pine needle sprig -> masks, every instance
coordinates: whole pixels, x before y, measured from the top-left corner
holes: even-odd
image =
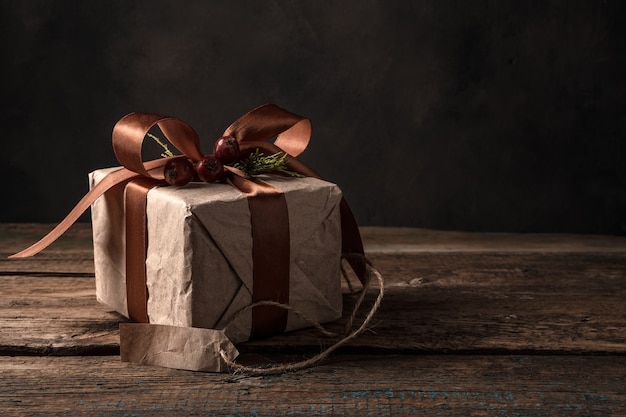
[[[150,133],[147,133],[147,136],[151,138],[156,142],[165,150],[162,154],[161,152],[161,157],[166,158],[175,156],[164,142],[162,141],[156,136]]]
[[[286,152],[281,152],[266,156],[257,148],[254,153],[250,154],[247,159],[237,162],[232,166],[251,176],[253,176],[265,173],[277,172],[294,177],[303,177],[303,175],[297,172],[287,169]]]

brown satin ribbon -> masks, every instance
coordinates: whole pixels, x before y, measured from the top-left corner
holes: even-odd
[[[129,182],[125,189],[125,220],[126,242],[126,287],[128,316],[131,320],[141,323],[148,323],[147,302],[148,298],[147,279],[145,265],[148,244],[146,211],[147,205],[147,192],[156,185],[155,180],[145,177],[140,177]]]
[[[252,302],[267,301],[273,301],[283,304],[289,304],[290,248],[289,221],[287,205],[284,194],[276,188],[262,181],[250,181],[238,176],[234,176],[228,181],[234,186],[248,196],[248,203],[251,215],[251,225],[253,244],[253,287]],[[252,320],[251,337],[259,338],[281,333],[286,328],[288,315],[285,309],[272,306],[257,306],[252,309]]]
[[[285,305],[289,304],[290,264],[290,241],[287,204],[283,193],[269,191],[259,195],[255,198],[247,198],[251,213],[269,212],[270,216],[255,215],[251,217],[251,226],[253,242],[253,290],[252,299],[253,303],[261,301],[274,301]],[[270,306],[256,306],[252,310],[251,338],[258,338],[266,337],[283,332],[287,325],[288,313],[286,309]]]
[[[32,256],[45,248],[63,234],[94,201],[112,187],[123,182],[131,181],[128,185],[131,215],[127,219],[131,231],[126,234],[131,247],[127,249],[127,276],[133,276],[129,291],[129,307],[133,312],[133,320],[147,321],[146,307],[145,266],[146,237],[145,200],[148,190],[154,186],[162,183],[165,159],[143,162],[141,156],[141,150],[144,138],[151,127],[157,125],[173,145],[195,162],[202,157],[197,134],[189,125],[177,119],[154,114],[132,113],[120,119],[113,131],[113,145],[116,156],[124,167],[108,175],[95,187],[87,193],[62,222],[41,240],[30,247],[9,257],[18,258]],[[248,195],[253,227],[254,264],[259,266],[259,270],[254,270],[253,301],[270,300],[288,304],[289,248],[287,211],[283,193],[263,181],[252,181],[233,175],[231,183]],[[306,149],[311,136],[311,125],[309,120],[268,103],[255,109],[240,118],[227,128],[223,135],[235,136],[244,152],[258,148],[267,153],[288,152],[287,160],[291,169],[307,176],[321,178],[317,173],[295,158]],[[361,281],[365,281],[365,265],[362,257],[349,257],[350,253],[363,255],[363,247],[356,222],[346,202],[342,200],[340,208],[342,232],[342,252]],[[253,310],[253,336],[264,336],[282,331],[286,322],[286,311],[272,307],[259,307]],[[284,211],[285,216],[282,221],[275,215]],[[280,262],[278,258],[287,259],[286,267]],[[286,290],[280,283],[286,280],[287,284]],[[275,136],[276,140],[272,143],[266,142]]]

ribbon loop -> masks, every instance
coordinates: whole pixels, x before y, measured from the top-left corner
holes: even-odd
[[[265,104],[250,111],[231,124],[224,132],[224,136],[234,136],[242,144],[246,142],[261,142],[276,137],[274,144],[282,151],[294,157],[300,155],[306,148],[310,140],[312,127],[309,119],[302,117],[272,104]]]
[[[114,152],[119,162],[127,169],[147,177],[158,179],[163,179],[163,170],[149,172],[142,158],[142,146],[146,136],[153,126],[158,125],[170,143],[192,160],[197,161],[203,157],[200,148],[200,142],[197,134],[189,125],[178,119],[151,113],[130,113],[117,122],[112,132],[112,141]]]
[[[186,123],[176,118],[166,118],[159,121],[158,126],[172,144],[185,155],[195,162],[199,161],[203,156],[203,155],[200,149],[200,141],[198,135],[192,127]]]

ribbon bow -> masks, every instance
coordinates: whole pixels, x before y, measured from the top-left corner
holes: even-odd
[[[176,118],[148,113],[131,113],[120,119],[113,129],[112,139],[115,156],[124,167],[111,173],[90,190],[56,227],[38,242],[8,258],[22,258],[34,255],[47,247],[65,232],[96,199],[116,185],[126,183],[127,271],[127,288],[129,315],[134,321],[147,322],[145,275],[146,228],[145,208],[147,191],[155,185],[165,185],[163,170],[167,157],[144,162],[141,155],[143,142],[150,129],[155,125],[159,127],[169,142],[195,163],[203,157],[198,136],[191,126]],[[236,170],[231,170],[228,182],[248,196],[252,221],[254,275],[259,274],[259,281],[265,285],[254,285],[252,301],[271,300],[284,304],[288,303],[289,259],[289,235],[287,209],[282,192],[266,182],[247,179],[237,174]],[[311,130],[310,120],[271,104],[266,104],[251,110],[229,126],[222,135],[237,138],[242,155],[259,148],[265,154],[286,153],[285,159],[288,169],[306,176],[322,179],[319,175],[295,158],[305,150],[310,140]],[[365,282],[366,267],[362,256],[349,256],[353,254],[363,255],[363,248],[357,224],[346,202],[342,199],[340,206],[342,237],[342,252],[361,282]],[[252,336],[262,336],[282,331],[286,322],[286,311],[270,306],[258,306],[253,317]],[[267,141],[276,136],[274,143]]]

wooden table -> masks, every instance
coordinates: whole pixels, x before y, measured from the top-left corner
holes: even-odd
[[[386,297],[369,330],[313,369],[273,376],[248,376],[241,374],[209,374],[129,364],[119,361],[119,323],[125,319],[96,302],[90,226],[80,223],[44,253],[28,260],[7,260],[5,256],[32,243],[50,229],[50,225],[0,224],[0,415],[240,415],[247,416],[298,415],[545,416],[626,416],[626,238],[605,236],[482,234],[406,229],[362,228],[367,254],[386,279]],[[239,345],[243,362],[265,364],[310,357],[330,342],[313,330],[304,330],[278,337]]]

